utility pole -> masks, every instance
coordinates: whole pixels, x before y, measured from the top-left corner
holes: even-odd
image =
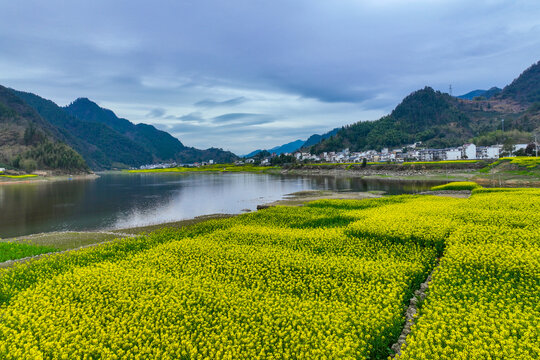
[[[537,158],[538,156],[538,146],[537,135],[535,132],[534,136],[535,142],[535,152]]]
[[[449,88],[449,95],[452,96],[452,86],[450,83]]]
[[[501,119],[502,123],[502,132],[504,132],[504,118]]]

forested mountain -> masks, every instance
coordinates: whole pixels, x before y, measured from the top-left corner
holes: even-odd
[[[27,104],[40,115],[40,119],[60,138],[80,153],[92,169],[97,170],[135,166],[164,161],[188,162],[205,161],[212,159],[223,162],[228,162],[237,159],[234,154],[215,148],[201,150],[185,146],[177,139],[167,133],[147,124],[134,124],[127,120],[119,118],[110,110],[99,107],[96,103],[84,98],[78,99],[68,106],[63,108],[51,101],[30,93],[9,89],[13,95]]]
[[[89,170],[85,161],[78,153],[65,143],[66,138],[57,128],[44,119],[31,107],[5,87],[0,86],[0,166],[26,170],[30,172],[37,169],[45,169],[84,172]]]
[[[338,151],[348,147],[351,151],[396,147],[421,141],[426,147],[447,147],[460,145],[475,138],[484,143],[493,139],[500,139],[500,134],[496,132],[501,130],[503,118],[506,131],[511,130],[517,140],[532,136],[529,132],[540,129],[540,61],[526,70],[516,79],[502,90],[495,88],[489,90],[480,97],[471,100],[453,97],[427,87],[409,94],[390,114],[375,121],[363,121],[342,128],[333,136],[310,148],[311,152]]]
[[[502,99],[510,99],[520,103],[528,104],[532,104],[535,102],[540,102],[540,61],[527,69],[517,78],[510,84],[506,86],[503,91],[496,97]]]
[[[120,133],[139,145],[154,157],[154,160],[175,160],[177,155],[186,148],[179,140],[168,133],[157,129],[153,125],[141,124],[136,125],[125,119],[119,118],[110,110],[102,108],[95,103],[86,98],[79,98],[68,106],[64,108],[68,113],[86,122],[97,123],[106,125]]]
[[[129,165],[134,166],[151,163],[153,159],[152,155],[149,153],[138,144],[104,124],[83,121],[73,116],[51,101],[30,93],[14,91],[14,93],[35,109],[41,116],[57,128],[64,136],[67,142],[83,156],[91,168],[96,170],[109,169],[113,167],[120,167]]]
[[[451,146],[461,144],[463,139],[473,135],[469,127],[470,119],[467,114],[460,110],[457,99],[428,87],[408,95],[394,110],[391,114],[376,121],[359,122],[341,129],[335,135],[313,147],[312,151],[317,153],[327,151],[336,151],[347,147],[352,151],[357,151],[402,145],[421,141],[430,146]]]
[[[68,106],[64,108],[65,111],[83,121],[93,123],[103,124],[115,130],[135,143],[139,145],[152,156],[154,162],[163,161],[191,162],[213,160],[219,162],[227,162],[234,161],[237,157],[232,153],[221,149],[213,148],[202,150],[184,146],[179,140],[168,133],[157,129],[154,126],[146,124],[134,124],[127,120],[122,118],[118,118],[111,110],[102,108],[95,103],[86,98],[79,98]]]

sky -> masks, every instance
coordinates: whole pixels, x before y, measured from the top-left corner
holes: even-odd
[[[528,67],[540,59],[540,1],[501,0],[267,0],[153,0],[94,0],[90,1],[38,0],[0,0],[0,85],[32,92],[64,106],[79,97],[86,97],[134,122],[151,124],[176,136],[186,145],[201,148],[216,147],[242,154],[261,148],[269,148],[359,121],[375,120],[391,111],[408,93],[426,86],[445,92],[452,86],[454,96],[476,89],[487,89],[493,86],[504,87]]]

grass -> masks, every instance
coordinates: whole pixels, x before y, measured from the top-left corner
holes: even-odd
[[[17,242],[0,242],[0,263],[5,261],[18,259],[37,255],[45,253],[49,253],[58,251],[60,249],[50,246],[42,246],[29,243]]]
[[[0,240],[0,244],[8,242],[18,244],[22,244],[24,243],[36,246],[49,247],[53,247],[59,250],[65,250],[77,248],[89,245],[103,242],[115,239],[123,236],[119,234],[114,234],[98,232],[52,232],[50,233],[38,234],[5,239]]]

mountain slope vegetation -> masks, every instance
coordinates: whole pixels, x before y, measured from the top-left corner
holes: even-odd
[[[156,129],[153,125],[141,124],[133,124],[128,120],[119,118],[110,110],[102,108],[95,103],[85,98],[78,99],[66,107],[61,107],[51,101],[31,93],[8,89],[12,96],[21,102],[28,105],[42,123],[41,127],[45,127],[52,133],[77,151],[86,161],[93,170],[102,170],[116,168],[137,167],[141,165],[158,162],[173,162],[186,163],[213,159],[219,162],[229,162],[238,158],[233,153],[214,148],[203,150],[185,146],[177,139],[166,132]]]
[[[5,87],[0,86],[0,166],[19,169],[31,172],[37,169],[63,170],[68,171],[84,172],[88,171],[88,166],[80,155],[65,143],[66,138],[59,130],[44,119],[31,107]]]

